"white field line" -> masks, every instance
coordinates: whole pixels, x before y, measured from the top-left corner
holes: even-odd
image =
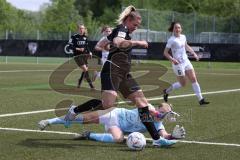
[[[0,127],[0,130],[10,131],[14,131],[27,132],[42,133],[50,133],[54,134],[69,135],[78,135],[78,133],[68,132],[54,131],[46,131],[36,130],[26,129],[12,128],[4,128]]]
[[[179,140],[177,140],[177,142],[184,143],[195,144],[199,144],[212,145],[225,146],[229,146],[240,147],[240,144],[236,144],[226,143],[221,143],[211,142],[207,142],[193,141]],[[146,138],[147,141],[152,142],[152,139],[150,138]]]
[[[0,130],[7,131],[13,131],[24,132],[41,133],[55,134],[66,135],[71,135],[75,136],[80,134],[77,133],[69,132],[53,131],[45,131],[35,130],[27,129],[11,128],[4,128],[0,127]],[[192,141],[180,140],[177,141],[181,143],[199,144],[211,145],[226,146],[240,147],[240,144],[223,143],[209,142]],[[146,138],[147,141],[152,142],[152,139],[150,138]]]
[[[223,93],[236,92],[240,91],[240,89],[233,89],[229,90],[223,90],[217,91],[207,92],[203,92],[202,95],[204,95],[216,94]],[[195,96],[195,94],[184,94],[186,95],[182,95],[170,96],[167,98],[171,99],[179,98],[188,97]],[[152,101],[161,100],[164,98],[162,97],[157,97],[155,98],[148,98],[148,101]],[[121,101],[123,102],[118,102],[118,104],[124,104],[130,101]]]
[[[32,111],[26,112],[12,113],[6,114],[2,114],[1,113],[0,118],[3,117],[8,117],[21,115],[38,114],[38,113],[53,112],[57,110],[55,109],[50,109],[46,110]],[[236,92],[240,91],[240,89],[232,89],[230,90],[224,90],[208,92],[204,92],[201,94],[205,95],[216,94],[223,93]],[[186,94],[184,95],[179,95],[173,96],[169,96],[169,99],[171,99],[187,97],[195,96],[195,94]],[[158,97],[154,98],[149,98],[148,101],[154,101],[164,99],[161,97]],[[129,101],[120,101],[122,102],[118,102],[118,104],[122,104],[129,103]],[[58,109],[61,110],[66,110],[66,108],[60,108],[62,109]]]
[[[14,73],[29,72],[51,72],[56,70],[48,69],[50,70],[7,70],[3,71],[3,70],[1,71],[0,69],[0,73]],[[211,73],[206,73],[202,72],[204,73],[196,73],[200,75],[202,74],[207,75],[212,75],[227,76],[236,76],[240,75],[240,74],[236,73],[213,73],[215,72]],[[170,70],[167,72],[172,73],[174,72]],[[67,70],[63,70],[61,71],[65,71]]]
[[[28,72],[51,72],[56,70],[50,69],[48,70],[12,70],[0,71],[0,73],[15,73]],[[57,70],[60,71],[70,71],[68,70]]]

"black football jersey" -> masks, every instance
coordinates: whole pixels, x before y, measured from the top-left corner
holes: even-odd
[[[131,40],[131,38],[129,34],[129,32],[127,28],[127,27],[122,24],[121,24],[117,26],[115,26],[117,27],[113,29],[112,33],[108,36],[107,37],[108,40],[112,42],[115,37],[118,37],[123,38],[127,40]],[[127,55],[128,59],[129,62],[130,60],[130,54],[132,47],[124,49],[117,48],[116,46],[112,45],[110,47],[109,54],[108,58],[110,58],[107,60],[110,60],[112,56],[113,55],[117,53],[125,53]]]
[[[87,36],[78,34],[73,34],[75,35],[72,35],[68,42],[68,43],[70,47],[71,50],[72,48],[74,55],[74,56],[82,54],[89,54],[90,51],[88,47],[88,41]],[[84,48],[84,52],[77,51],[76,48]]]

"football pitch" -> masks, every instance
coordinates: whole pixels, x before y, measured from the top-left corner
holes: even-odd
[[[89,95],[95,95],[88,88],[80,92],[59,92],[52,89],[49,81],[53,72],[69,58],[35,58],[7,57],[0,57],[0,160],[16,159],[19,160],[28,160],[32,159],[45,160],[53,159],[60,160],[73,160],[77,159],[88,160],[92,159],[105,160],[139,159],[144,160],[153,160],[157,159],[172,160],[236,160],[240,159],[240,69],[240,63],[220,62],[192,62],[196,72],[204,97],[212,103],[203,107],[199,105],[196,97],[193,93],[190,82],[186,87],[173,92],[170,96],[169,101],[174,106],[173,109],[181,115],[178,121],[173,123],[166,122],[165,127],[170,133],[175,125],[179,124],[184,126],[187,134],[184,140],[169,148],[154,148],[149,142],[143,151],[133,151],[129,150],[126,144],[114,144],[97,142],[84,140],[80,141],[73,140],[74,133],[80,133],[87,130],[98,132],[104,132],[104,127],[100,125],[82,125],[74,124],[69,129],[61,125],[50,126],[45,132],[39,131],[37,124],[42,119],[52,118],[56,116],[54,110],[57,104],[63,100],[72,100],[75,104],[79,104],[91,98]],[[161,92],[154,90],[157,83],[160,86],[159,91],[170,83],[175,82],[176,78],[168,61],[142,61],[138,64],[133,63],[134,77],[142,76],[141,83],[146,84],[142,89],[155,94],[145,94],[152,104],[156,105],[163,102]],[[76,69],[69,74],[64,81],[69,86],[75,87],[81,71]],[[133,108],[133,106],[126,104],[121,98],[119,107]],[[100,80],[96,79],[95,84],[98,89],[100,88]],[[150,76],[143,76],[147,72],[151,72]],[[82,87],[88,87],[85,81]],[[145,137],[151,137],[146,132]]]

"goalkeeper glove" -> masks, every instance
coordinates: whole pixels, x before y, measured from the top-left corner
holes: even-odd
[[[181,139],[185,138],[186,133],[184,128],[182,125],[181,127],[178,125],[176,125],[173,130],[172,135],[173,138],[177,139]]]

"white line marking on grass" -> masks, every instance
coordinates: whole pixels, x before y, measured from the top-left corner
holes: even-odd
[[[36,130],[26,129],[12,128],[4,128],[0,127],[0,130],[10,131],[14,131],[27,132],[42,133],[49,133],[54,134],[69,135],[78,135],[78,133],[68,132],[54,131],[46,131]]]
[[[207,92],[203,92],[202,95],[207,95],[214,94],[223,93],[236,92],[240,91],[240,89],[233,89],[229,90],[223,90],[217,91]],[[167,98],[171,99],[179,98],[188,97],[195,96],[195,94],[184,94],[186,95],[182,95],[170,96]],[[163,99],[163,97],[158,97],[154,98],[148,98],[148,101],[154,101]],[[121,102],[117,103],[119,104],[124,104],[129,102],[131,101],[123,101]]]
[[[41,113],[49,112],[53,112],[57,109],[50,109],[46,110],[41,110],[37,111],[23,112],[16,113],[2,114],[1,113],[0,118],[3,117],[8,117],[22,115],[34,114]],[[202,95],[206,95],[222,93],[236,92],[240,91],[240,89],[233,89],[229,90],[224,90],[208,92],[203,92]],[[184,95],[179,95],[173,96],[169,96],[169,99],[171,99],[187,97],[195,96],[195,94],[186,94]],[[148,98],[149,101],[154,101],[163,99],[163,97],[158,97],[154,98]],[[130,103],[130,101],[120,101],[122,102],[118,102],[117,104],[121,104]],[[58,109],[61,110],[66,110],[66,108],[60,108],[62,109]]]
[[[7,70],[5,71],[0,71],[0,73],[15,73],[28,72],[51,72],[56,70]],[[71,71],[69,70],[65,69],[67,70],[57,70],[60,71]]]
[[[234,73],[199,73],[197,74],[204,75],[211,75],[224,76],[239,76],[240,74]]]
[[[211,142],[207,142],[193,141],[180,140],[176,140],[181,143],[197,144],[214,145],[225,146],[229,146],[240,147],[240,144],[235,144],[227,143],[223,143]],[[152,139],[150,138],[146,138],[147,141],[152,142]]]
[[[67,110],[70,108],[62,108],[58,109],[54,109],[42,110],[36,111],[22,112],[16,113],[4,114],[0,115],[0,119],[2,117],[8,117],[22,115],[36,114],[40,113],[53,112],[57,110]]]
[[[53,70],[8,70],[4,71],[0,71],[0,73],[13,73],[26,72],[46,72],[55,71]]]
[[[80,134],[77,133],[70,132],[54,131],[44,131],[28,129],[11,128],[4,128],[0,127],[0,130],[9,131],[14,131],[25,132],[42,133],[54,134],[67,135],[71,135],[75,136]],[[228,146],[240,147],[240,144],[223,143],[209,142],[192,141],[180,140],[177,141],[181,143],[198,144],[211,145]],[[152,139],[150,138],[146,138],[147,141],[152,142]],[[127,138],[126,136],[123,138]]]

